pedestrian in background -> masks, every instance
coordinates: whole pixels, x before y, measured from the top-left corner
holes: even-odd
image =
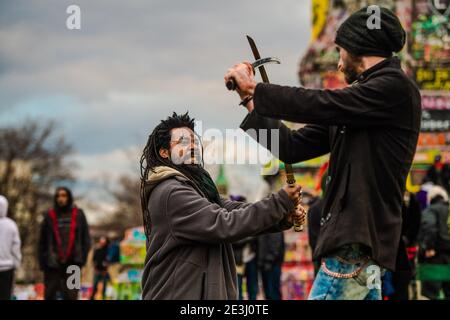
[[[78,289],[69,289],[67,286],[67,279],[70,275],[67,271],[68,267],[74,265],[81,268],[85,265],[90,247],[90,241],[89,228],[83,210],[74,205],[71,191],[67,188],[63,187],[56,188],[54,199],[54,206],[45,215],[41,227],[38,253],[40,268],[44,272],[45,300],[54,300],[60,297],[64,300],[77,300],[78,296]]]
[[[438,185],[443,187],[448,194],[450,191],[450,166],[442,160],[442,155],[436,155],[434,160],[434,164],[428,169],[423,181],[424,183],[428,182],[432,182],[434,185]]]
[[[270,233],[264,234],[258,237],[258,252],[257,256],[258,266],[261,275],[265,298],[267,300],[282,300],[281,287],[281,277],[282,265],[284,260],[285,248],[284,235],[281,231],[276,233]]]
[[[97,293],[99,283],[102,283],[102,299],[105,300],[106,294],[106,290],[109,279],[110,279],[108,271],[108,267],[109,261],[108,262],[109,244],[109,240],[105,237],[101,237],[98,242],[94,251],[93,259],[94,265],[94,270],[93,289],[90,300],[94,300]]]
[[[255,237],[249,237],[232,244],[234,253],[238,278],[239,301],[244,299],[244,288],[243,286],[245,278],[245,287],[248,300],[256,300],[259,291],[258,274],[258,268],[256,255],[257,251],[257,241]],[[231,195],[229,200],[243,202],[247,202],[247,199],[243,196],[236,195],[238,196]]]
[[[450,240],[448,223],[449,211],[448,195],[444,188],[437,186],[433,186],[427,193],[429,205],[422,213],[421,225],[419,233],[419,243],[420,247],[419,256],[420,262],[425,264],[446,265],[450,265]],[[422,281],[422,295],[430,299],[438,299],[441,288],[443,289],[445,298],[450,300],[450,282],[428,281]]]
[[[22,257],[21,254],[21,241],[17,225],[13,220],[7,217],[8,207],[8,201],[4,196],[0,195],[0,300],[9,300],[11,299],[14,280],[14,271],[20,266]]]

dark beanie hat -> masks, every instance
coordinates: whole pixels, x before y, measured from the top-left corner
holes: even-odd
[[[389,57],[398,52],[403,48],[406,40],[406,34],[397,16],[390,10],[380,6],[380,29],[368,29],[367,22],[373,13],[366,7],[355,12],[343,22],[337,31],[335,43],[345,49],[352,54],[362,56],[366,56],[370,55],[375,56]]]

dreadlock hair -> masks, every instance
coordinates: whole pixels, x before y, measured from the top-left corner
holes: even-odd
[[[140,192],[141,206],[145,231],[148,238],[150,231],[150,214],[148,210],[148,198],[145,189],[146,182],[150,171],[154,172],[154,169],[159,166],[167,166],[176,169],[192,181],[203,193],[207,197],[209,201],[222,205],[219,193],[212,179],[207,171],[203,169],[203,162],[202,166],[188,165],[174,165],[170,159],[161,157],[159,151],[161,148],[170,149],[171,130],[177,128],[186,127],[194,131],[195,124],[194,123],[195,119],[189,117],[188,112],[184,114],[179,115],[175,112],[170,116],[158,124],[150,135],[144,149],[140,160],[141,184]]]

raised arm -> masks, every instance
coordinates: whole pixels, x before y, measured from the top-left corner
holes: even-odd
[[[257,112],[253,111],[244,119],[240,127],[250,135],[254,139],[263,146],[268,149],[280,160],[287,163],[295,163],[315,158],[326,154],[330,151],[329,138],[329,126],[309,125],[297,130],[291,130],[279,120],[272,119],[259,115]],[[279,141],[271,141],[278,136]]]
[[[332,90],[310,89],[299,87],[292,87],[261,83],[257,84],[254,95],[254,109],[260,115],[272,118],[304,123],[327,125],[378,126],[401,125],[398,121],[399,117],[410,111],[400,107],[405,104],[405,100],[411,99],[411,91],[406,80],[397,72],[392,73],[383,77],[378,77],[364,83],[357,83],[343,89]]]

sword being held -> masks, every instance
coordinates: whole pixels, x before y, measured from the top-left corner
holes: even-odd
[[[292,187],[294,187],[296,183],[295,176],[294,178],[293,168],[291,164],[286,164],[285,162],[285,171],[287,184]],[[303,231],[304,227],[303,223],[297,223],[295,220],[294,223],[294,230],[295,232],[299,232]],[[301,204],[302,200],[302,191],[300,191],[299,205]]]
[[[256,61],[252,64],[253,70],[257,67],[261,75],[262,81],[269,84],[269,80],[265,69],[263,64],[270,62],[280,63],[278,59],[273,58],[269,58],[261,59],[259,52],[254,41],[251,37],[247,35],[247,38],[253,54]],[[294,176],[293,169],[291,164],[285,164],[285,170],[287,181],[288,186],[295,186],[296,181]],[[298,232],[302,231],[304,227],[303,225],[304,217],[306,213],[304,211],[303,217],[299,223],[295,218],[294,221],[294,231]],[[236,89],[236,84],[231,80],[226,83],[228,89],[232,90]],[[298,205],[297,203],[297,209],[301,202],[301,193]],[[262,60],[265,63],[261,63]]]
[[[281,64],[278,58],[273,57],[269,57],[267,58],[257,59],[256,61],[251,64],[253,69],[253,73],[255,74],[255,69],[259,68],[266,64],[271,63]],[[236,90],[237,86],[233,78],[226,83],[226,88],[227,86],[228,90]],[[259,69],[260,71],[262,70],[260,69]]]

